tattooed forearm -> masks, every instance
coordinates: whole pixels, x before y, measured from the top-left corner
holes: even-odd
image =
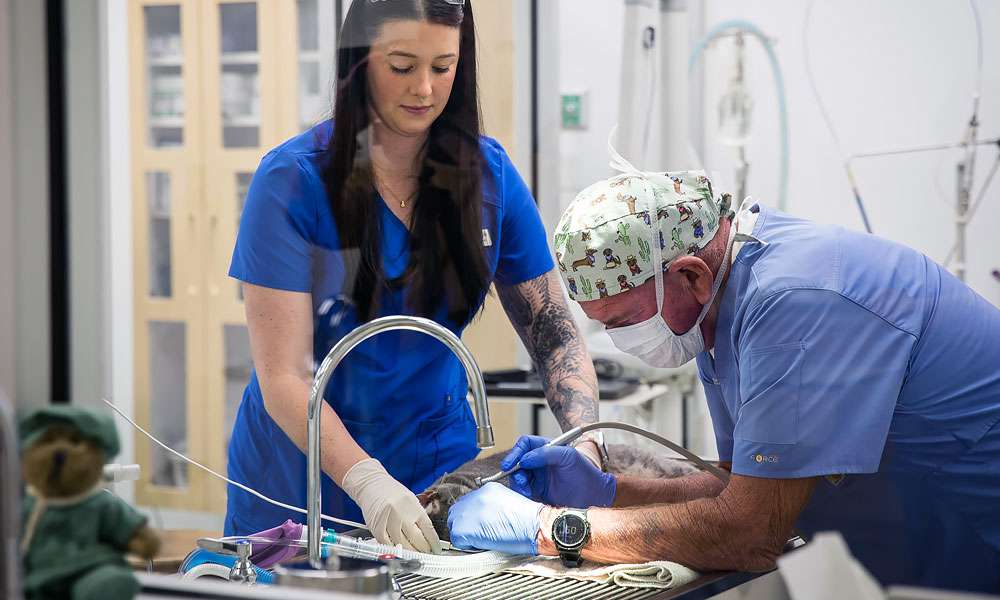
[[[554,392],[547,385],[547,398],[554,415],[563,431],[588,423],[598,422],[598,409],[597,405],[598,397],[595,387],[586,384],[582,377],[566,377],[556,383]]]
[[[557,275],[554,270],[535,279],[513,286],[498,286],[499,296],[511,322],[524,344],[541,378],[550,408],[563,430],[598,420],[598,398],[596,378],[592,362],[564,298]]]
[[[640,563],[656,560],[671,560],[701,571],[720,570],[760,571],[772,568],[814,486],[815,479],[773,480],[734,476],[727,488],[717,497],[672,504],[660,504],[631,509],[591,509],[588,513],[592,534],[591,540],[583,550],[584,557],[601,563]],[[555,550],[548,535],[556,510],[546,509],[540,516],[540,553],[553,554]]]

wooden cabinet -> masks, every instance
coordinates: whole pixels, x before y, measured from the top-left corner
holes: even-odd
[[[219,472],[224,472],[229,433],[251,367],[249,347],[239,286],[226,275],[247,187],[261,156],[273,146],[319,121],[329,110],[336,31],[333,0],[135,0],[129,3],[132,159],[135,352],[134,375],[137,417],[153,434]],[[136,489],[139,504],[219,512],[224,506],[225,486],[141,439],[135,449],[145,477]]]

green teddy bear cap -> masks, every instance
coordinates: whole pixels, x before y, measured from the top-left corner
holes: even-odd
[[[618,157],[627,167],[626,172],[596,183],[581,191],[561,217],[554,236],[554,246],[560,273],[573,300],[584,301],[608,297],[631,290],[654,276],[652,243],[658,243],[661,251],[661,269],[665,270],[671,261],[680,256],[693,254],[709,243],[719,228],[720,216],[732,216],[728,193],[716,201],[709,178],[701,170],[663,173],[640,173]]]
[[[108,460],[117,455],[120,450],[119,438],[115,424],[110,415],[69,405],[53,405],[34,412],[23,419],[19,426],[19,435],[22,450],[30,446],[51,426],[59,424],[69,425],[103,449]]]

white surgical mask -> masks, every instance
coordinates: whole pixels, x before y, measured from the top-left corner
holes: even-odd
[[[655,269],[655,284],[657,299],[657,313],[650,318],[637,324],[606,330],[614,345],[621,351],[638,358],[654,368],[677,368],[688,362],[706,348],[700,326],[714,302],[730,264],[730,253],[737,234],[741,239],[752,240],[754,239],[737,233],[734,221],[727,241],[726,252],[713,283],[711,296],[702,309],[694,325],[687,331],[681,334],[675,334],[662,317],[663,302],[663,278],[662,269]],[[661,263],[661,251],[658,243],[654,241],[650,245],[653,250],[654,265]]]

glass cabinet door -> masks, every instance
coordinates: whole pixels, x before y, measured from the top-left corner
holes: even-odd
[[[129,0],[130,38],[130,77],[137,83],[132,90],[132,182],[134,395],[136,420],[161,441],[180,452],[197,456],[201,451],[201,425],[195,415],[202,381],[196,366],[204,361],[203,324],[204,284],[197,269],[199,240],[203,226],[198,209],[201,126],[199,53],[201,49],[198,0]],[[135,493],[140,504],[182,508],[204,509],[203,475],[149,440],[136,437],[135,452],[143,471]]]
[[[220,75],[220,93],[223,147],[228,148],[250,148],[260,145],[261,92],[260,87],[260,56],[258,46],[258,7],[256,2],[219,3]]]
[[[220,473],[226,470],[226,448],[243,394],[253,368],[241,286],[227,274],[246,196],[259,161],[270,148],[330,117],[335,81],[338,0],[129,0],[131,79],[137,83],[132,94],[132,137],[135,400],[137,420],[164,442]],[[136,439],[136,457],[144,472],[136,490],[139,504],[217,512],[225,503],[225,487],[147,441]]]
[[[179,146],[183,144],[184,129],[185,99],[183,80],[183,56],[181,30],[181,7],[177,5],[155,5],[143,7],[143,15],[145,35],[146,79],[148,106],[148,143],[151,147],[160,148]]]
[[[302,131],[308,129],[330,115],[333,101],[335,74],[337,32],[335,0],[297,0],[296,13],[297,18],[299,83],[298,106],[299,127]]]
[[[173,246],[171,239],[172,224],[171,201],[171,180],[169,172],[155,171],[146,173],[146,190],[148,213],[148,235],[147,239],[148,255],[148,293],[150,297],[161,298],[170,298],[173,294],[173,275],[171,250]]]
[[[151,433],[170,447],[183,454],[189,454],[187,418],[187,324],[183,321],[152,321],[148,322],[149,355],[150,421]],[[147,477],[154,485],[170,488],[184,488],[188,486],[187,463],[157,447],[152,452]]]

